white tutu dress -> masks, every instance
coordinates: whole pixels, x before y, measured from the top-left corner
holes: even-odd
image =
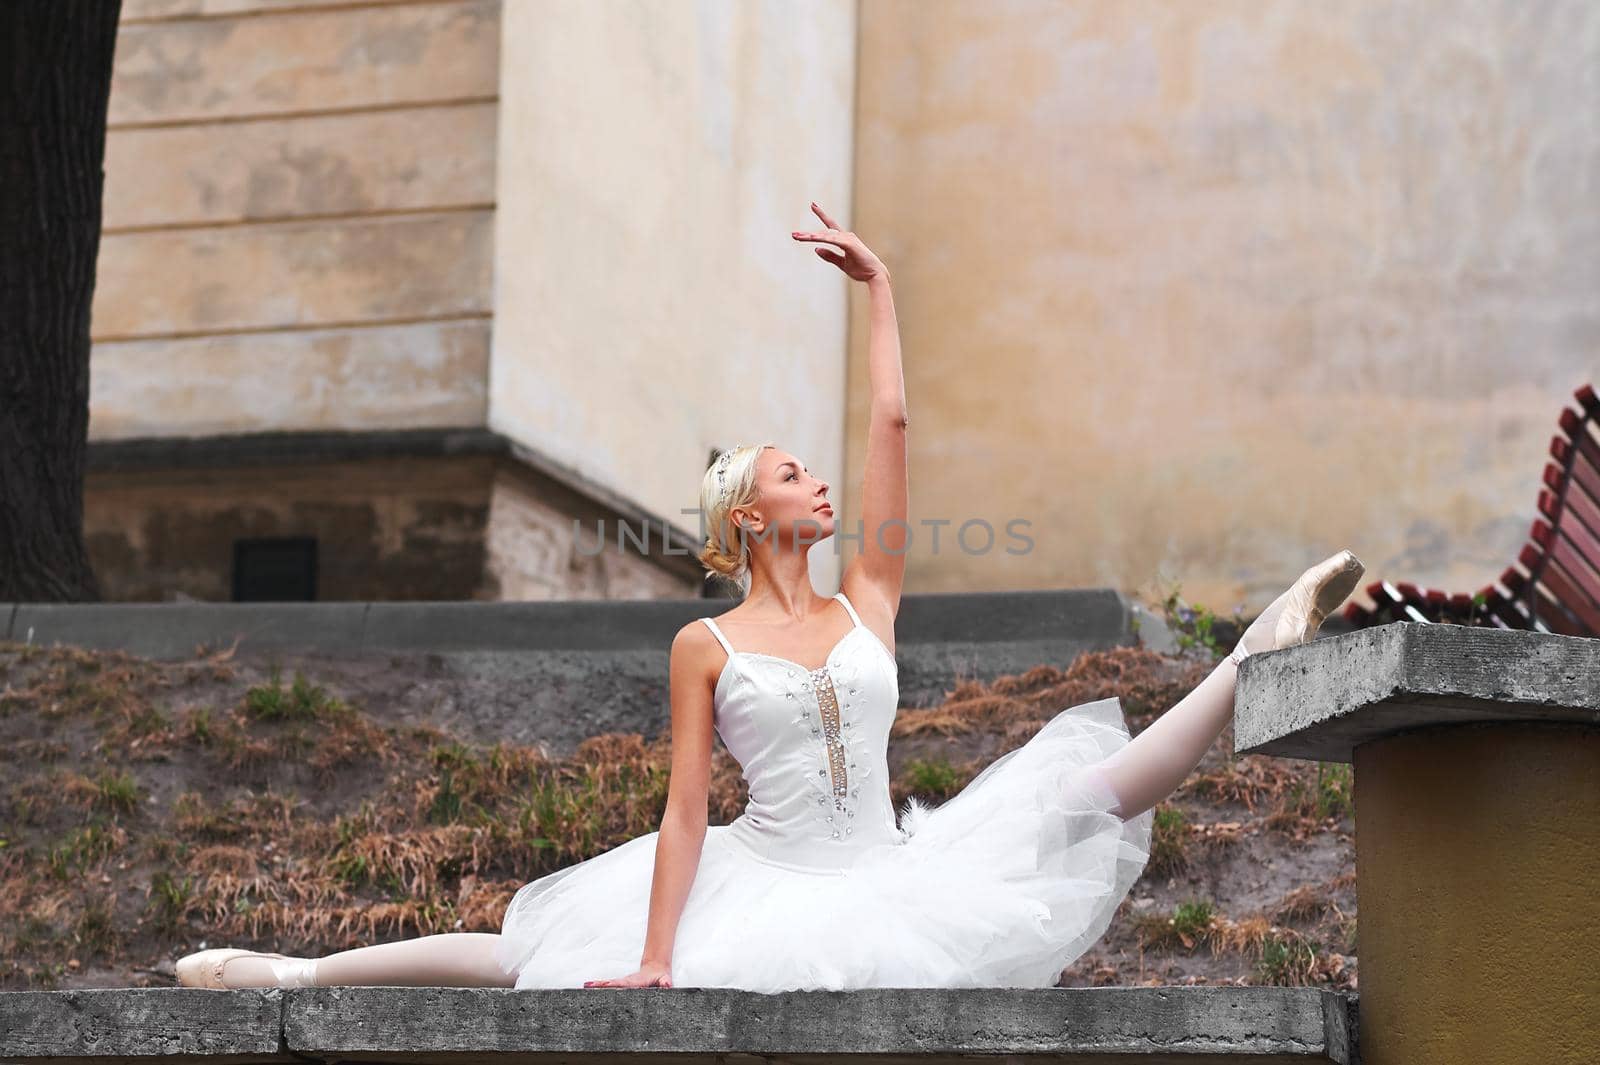
[[[999,756],[953,798],[933,808],[909,799],[897,828],[888,780],[887,741],[898,706],[898,664],[842,593],[836,595],[855,623],[816,671],[778,656],[735,651],[712,619],[703,619],[729,654],[714,692],[714,727],[743,770],[750,792],[746,809],[727,826],[708,826],[697,871],[676,931],[670,969],[674,986],[730,987],[758,991],[884,987],[1045,987],[1101,936],[1148,859],[1152,812],[1125,821],[1113,813],[1114,797],[1084,767],[1105,758],[1130,740],[1118,697],[1105,698],[1063,709],[1021,747]],[[643,953],[658,832],[652,832],[521,886],[506,910],[496,959],[518,989],[575,987],[636,972]]]

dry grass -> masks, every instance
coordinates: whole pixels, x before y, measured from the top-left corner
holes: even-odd
[[[1141,647],[1125,647],[1084,654],[1065,669],[1043,664],[1016,675],[1002,676],[987,684],[973,680],[963,681],[950,690],[941,706],[927,709],[901,709],[891,734],[894,738],[930,734],[946,736],[976,732],[1009,733],[1020,744],[1060,710],[1078,704],[1117,695],[1132,726],[1140,726],[1181,699],[1214,667],[1209,663],[1192,659],[1176,660]]]
[[[1180,904],[1171,915],[1148,914],[1133,918],[1141,950],[1194,951],[1204,946],[1214,958],[1233,954],[1251,963],[1253,979],[1235,982],[1282,986],[1305,986],[1323,983],[1345,988],[1348,959],[1339,951],[1328,949],[1319,940],[1305,932],[1261,914],[1252,914],[1235,920],[1215,911],[1209,903],[1198,901]]]
[[[201,649],[193,661],[157,663],[124,654],[0,643],[0,809],[0,987],[49,987],[81,965],[120,965],[193,948],[196,940],[302,953],[330,951],[394,937],[497,928],[507,902],[522,883],[656,829],[665,807],[671,740],[610,733],[585,740],[569,759],[551,759],[536,747],[467,745],[430,726],[386,726],[301,675],[248,684],[228,650]],[[1062,708],[1118,695],[1136,732],[1209,672],[1209,663],[1120,648],[1081,656],[1065,670],[1046,665],[984,685],[964,681],[937,709],[900,711],[894,737],[985,735],[999,748],[979,759],[915,761],[890,784],[897,807],[909,793],[936,802],[954,793],[997,754],[1021,745]],[[1252,757],[1195,780],[1186,791],[1268,808],[1286,830],[1312,823],[1329,791],[1289,763]],[[1283,980],[1309,969],[1282,922],[1327,906],[1296,893],[1282,901],[1265,933],[1218,919],[1185,923],[1176,947],[1214,941],[1253,951]],[[1240,841],[1241,821],[1194,821],[1169,806],[1149,875],[1170,873]],[[743,809],[747,795],[739,766],[719,744],[711,764],[710,819],[725,824]],[[1152,943],[1173,933],[1151,927]]]

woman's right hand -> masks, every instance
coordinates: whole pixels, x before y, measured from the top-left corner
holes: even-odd
[[[673,987],[669,966],[650,964],[643,964],[635,973],[619,978],[586,981],[583,987]]]
[[[845,231],[824,211],[813,202],[811,208],[828,228],[820,232],[792,231],[791,235],[794,240],[829,243],[840,250],[836,251],[821,247],[813,249],[820,257],[838,267],[853,280],[867,282],[875,278],[888,276],[887,269],[880,259],[852,232]]]

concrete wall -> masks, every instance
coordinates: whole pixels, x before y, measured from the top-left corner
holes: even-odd
[[[842,461],[848,283],[840,272],[788,237],[791,230],[819,223],[807,205],[813,200],[850,219],[856,4],[845,0],[800,5],[609,3],[581,4],[520,0],[504,8],[501,60],[493,354],[490,376],[489,425],[695,532],[699,482],[713,447],[772,439],[839,484]],[[814,551],[813,574],[824,588],[835,570],[832,552]]]
[[[85,495],[85,529],[92,562],[107,601],[162,601],[179,593],[195,599],[226,602],[232,598],[234,541],[241,539],[305,536],[317,539],[316,600],[418,599],[422,600],[496,598],[484,585],[486,570],[485,544],[496,458],[425,459],[412,458],[192,470],[103,472],[89,475]]]
[[[350,4],[276,0],[125,0],[116,51],[108,124],[103,232],[92,324],[91,440],[278,430],[484,425],[487,411],[500,4],[495,0]]]
[[[107,602],[148,602],[186,598],[214,602],[232,599],[235,541],[243,539],[310,537],[317,540],[316,596],[318,601],[645,599],[694,598],[700,586],[685,557],[662,558],[659,525],[652,526],[648,553],[633,548],[643,522],[629,520],[503,455],[432,457],[399,455],[348,460],[270,462],[183,469],[117,469],[92,472],[86,480],[85,527],[90,556]],[[618,551],[616,527],[626,521],[636,535]],[[599,551],[598,538],[603,527],[607,547]]]
[[[985,3],[874,0],[861,6],[855,226],[888,262],[896,279],[912,420],[913,518],[1031,518],[1036,545],[1030,555],[911,552],[907,580],[917,590],[1108,585],[1142,591],[1160,572],[1182,578],[1185,597],[1226,612],[1242,600],[1259,609],[1307,565],[1348,544],[1379,575],[1474,591],[1509,563],[1531,520],[1545,451],[1562,401],[1600,366],[1595,175],[1600,156],[1593,72],[1600,57],[1600,8],[1577,0],[1524,5],[1425,2],[1310,5],[1282,0],[1193,4],[1178,0]],[[865,397],[851,390],[849,485],[859,477]],[[865,302],[853,305],[852,374],[865,372]]]

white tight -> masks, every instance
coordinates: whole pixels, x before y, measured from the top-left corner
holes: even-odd
[[[395,942],[349,949],[316,959],[284,960],[243,956],[226,963],[225,974],[228,987],[311,986],[393,986],[514,987],[516,977],[503,974],[493,956],[499,934],[474,932],[434,934]]]
[[[1089,769],[1098,774],[1118,799],[1117,814],[1126,820],[1154,807],[1156,803],[1172,793],[1196,766],[1233,717],[1237,665],[1227,657],[1190,692],[1114,754]]]

